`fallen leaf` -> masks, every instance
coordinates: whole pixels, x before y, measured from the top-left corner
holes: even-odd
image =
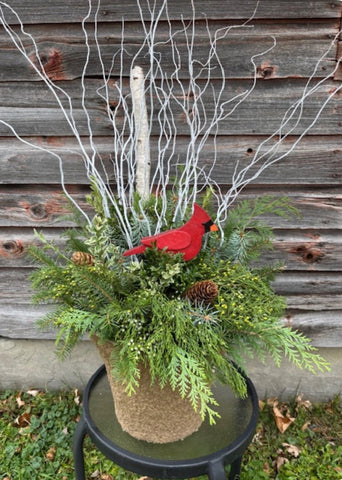
[[[21,398],[21,394],[20,392],[17,398],[16,397],[16,402],[19,408],[20,408],[25,405],[25,403]]]
[[[260,400],[258,401],[259,405],[259,410],[262,411],[263,411],[263,410],[265,406],[265,402],[264,402]]]
[[[101,479],[102,480],[114,480],[113,476],[108,474],[102,474]]]
[[[69,433],[68,428],[69,427],[65,427],[62,431],[63,434],[66,435]]]
[[[339,473],[342,473],[342,467],[335,467],[334,470]]]
[[[56,451],[56,447],[54,446],[50,448],[47,452],[45,456],[48,461],[53,461],[55,457]]]
[[[260,445],[262,445],[262,441],[264,433],[263,427],[258,427],[252,439],[252,443],[256,443]]]
[[[93,478],[98,479],[100,476],[100,472],[101,471],[97,470],[95,471],[91,474],[91,478]]]
[[[268,462],[266,461],[263,466],[263,470],[266,474],[270,474],[271,472],[271,468]]]
[[[31,414],[27,413],[23,413],[23,414],[17,417],[13,423],[13,426],[19,428],[25,428],[29,426],[31,422]]]
[[[302,431],[304,431],[310,426],[311,422],[312,421],[307,421],[301,428]]]
[[[271,397],[267,399],[267,405],[273,407],[274,404],[278,404],[279,402],[278,403],[278,398],[276,397]]]
[[[32,390],[28,390],[26,393],[34,397],[36,397],[40,392],[39,390],[35,389],[30,389]]]
[[[275,403],[273,406],[273,413],[275,420],[276,425],[280,433],[284,433],[288,428],[295,420],[295,418],[291,417],[288,411],[287,411],[285,416],[283,415]]]
[[[288,463],[288,459],[285,457],[281,455],[280,455],[276,458],[275,462],[275,466],[276,472],[280,472],[279,471],[282,465],[285,465],[283,464]]]
[[[308,400],[304,400],[304,396],[302,395],[298,395],[296,399],[296,405],[297,403],[296,410],[297,410],[301,407],[307,409],[307,410],[311,409],[312,405],[312,403]]]
[[[299,455],[301,451],[302,450],[298,447],[297,446],[286,443],[282,443],[282,446],[286,448],[286,451],[294,457],[297,458]]]
[[[311,430],[314,432],[319,434],[325,436],[325,437],[329,435],[329,427],[325,425],[316,424],[312,424]]]
[[[78,389],[75,389],[74,392],[74,401],[77,406],[81,405],[80,404],[80,393]]]

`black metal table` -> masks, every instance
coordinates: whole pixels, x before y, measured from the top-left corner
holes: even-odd
[[[88,383],[84,393],[83,402],[83,413],[75,432],[74,439],[74,456],[76,480],[85,480],[83,445],[84,438],[87,433],[95,445],[107,458],[126,469],[139,474],[161,479],[189,478],[205,474],[209,476],[210,480],[226,480],[225,465],[231,465],[229,476],[229,480],[235,480],[239,478],[242,456],[251,441],[255,431],[259,411],[257,394],[251,381],[247,377],[248,397],[243,399],[236,398],[228,386],[218,385],[214,387],[214,395],[220,405],[219,410],[221,417],[214,426],[210,426],[206,420],[198,431],[181,441],[164,444],[153,444],[138,440],[134,438],[122,430],[116,419],[112,397],[104,366],[97,370]]]

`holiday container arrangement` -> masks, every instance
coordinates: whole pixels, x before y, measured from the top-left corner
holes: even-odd
[[[0,118],[0,123],[25,144],[45,154],[58,163],[62,188],[71,203],[75,227],[66,231],[64,244],[61,248],[38,233],[39,245],[30,249],[30,255],[40,266],[32,275],[36,302],[53,302],[57,308],[40,321],[40,327],[56,328],[58,353],[63,358],[85,334],[91,338],[103,356],[114,397],[117,416],[123,428],[138,438],[153,442],[167,442],[183,438],[198,428],[206,416],[212,424],[218,419],[217,406],[211,387],[217,381],[228,384],[239,397],[246,397],[245,358],[273,359],[278,366],[284,356],[300,367],[313,371],[328,369],[327,363],[310,344],[310,340],[281,322],[285,307],[285,300],[273,291],[271,282],[281,265],[262,265],[260,254],[272,245],[272,230],[260,220],[270,214],[285,217],[296,213],[286,198],[262,196],[251,201],[240,201],[240,192],[271,167],[284,160],[317,122],[324,108],[342,89],[340,84],[327,92],[320,105],[310,105],[310,123],[306,122],[306,103],[338,69],[340,61],[331,64],[331,71],[324,65],[324,78],[316,82],[314,73],[323,71],[321,64],[335,46],[336,37],[318,61],[301,94],[287,109],[274,132],[238,158],[230,157],[230,151],[219,145],[218,128],[233,119],[239,108],[254,92],[259,72],[258,65],[276,45],[275,37],[268,38],[262,51],[252,35],[253,10],[248,21],[233,25],[228,22],[213,32],[207,18],[197,19],[194,2],[186,2],[178,18],[170,18],[167,0],[136,2],[140,24],[131,43],[123,20],[120,40],[112,56],[103,55],[101,40],[107,43],[107,33],[100,34],[101,4],[84,3],[90,8],[83,20],[86,58],[79,85],[80,99],[73,101],[65,83],[58,83],[51,68],[56,51],[40,52],[37,42],[25,28],[17,12],[7,3],[0,1],[0,22],[13,45],[25,58],[35,79],[42,82],[59,109],[73,139],[67,151],[21,137],[12,125]],[[256,46],[256,52],[247,59],[245,66],[251,81],[234,88],[228,84],[224,61],[229,35],[241,29],[243,41]],[[91,188],[86,208],[69,193],[64,161],[69,154],[83,166]],[[102,120],[114,140],[110,157],[102,151],[92,128],[96,121],[87,105],[94,105],[95,99],[104,106]],[[96,83],[87,72],[92,60],[99,69]],[[12,29],[13,18],[20,29]]]
[[[32,274],[33,287],[37,290],[36,301],[54,301],[59,307],[39,322],[41,327],[55,327],[58,331],[57,341],[58,353],[63,358],[84,334],[88,334],[97,346],[104,360],[114,397],[117,417],[123,429],[137,438],[152,442],[168,442],[181,439],[198,429],[203,419],[208,416],[210,423],[215,423],[217,403],[211,391],[212,384],[217,381],[229,384],[237,396],[246,396],[245,359],[257,357],[262,360],[272,358],[278,366],[283,355],[300,367],[313,371],[327,368],[327,363],[319,356],[306,337],[281,323],[285,307],[285,300],[273,291],[271,281],[280,266],[252,266],[264,249],[271,247],[272,230],[261,223],[260,216],[271,212],[285,217],[293,211],[286,198],[263,197],[252,202],[245,201],[230,211],[222,232],[217,231],[210,190],[203,198],[203,206],[190,205],[187,214],[189,220],[184,224],[174,219],[176,199],[170,194],[166,215],[167,221],[159,234],[147,237],[147,227],[157,221],[158,198],[154,197],[142,203],[138,194],[136,209],[128,214],[136,247],[129,249],[114,214],[109,216],[104,214],[97,189],[93,185],[93,193],[88,199],[96,211],[91,223],[66,231],[66,246],[61,249],[47,241],[42,234],[38,234],[44,248],[32,247],[30,253],[42,266]]]

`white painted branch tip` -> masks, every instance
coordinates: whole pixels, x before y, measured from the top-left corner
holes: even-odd
[[[106,216],[115,215],[130,248],[133,236],[129,213],[135,214],[133,198],[134,188],[144,200],[154,190],[162,204],[162,210],[155,209],[157,224],[151,224],[141,208],[150,234],[159,233],[165,221],[169,190],[173,187],[177,201],[174,211],[174,220],[183,220],[188,206],[194,203],[198,194],[207,186],[215,187],[217,206],[216,223],[221,227],[226,221],[228,209],[247,185],[254,181],[267,169],[284,160],[317,122],[326,106],[342,88],[342,83],[322,101],[308,122],[304,115],[304,103],[321,88],[328,79],[332,77],[341,63],[340,58],[332,70],[326,72],[324,78],[315,81],[320,64],[331,52],[341,32],[335,36],[328,48],[318,60],[299,98],[288,109],[274,132],[261,142],[247,165],[238,162],[234,165],[232,178],[222,178],[222,183],[232,185],[227,191],[223,191],[213,177],[219,168],[217,144],[220,124],[232,116],[254,91],[257,81],[257,62],[277,45],[274,37],[271,46],[251,56],[249,60],[253,68],[253,77],[249,87],[227,97],[225,64],[217,48],[220,40],[224,40],[234,28],[249,27],[248,23],[254,18],[259,1],[251,17],[241,25],[228,25],[211,32],[209,23],[206,24],[209,48],[206,59],[202,53],[197,57],[195,0],[191,0],[193,18],[189,23],[180,15],[181,26],[173,25],[167,9],[168,0],[162,0],[159,10],[154,0],[136,0],[145,37],[136,54],[128,60],[130,67],[130,93],[126,89],[126,73],[125,24],[123,20],[121,45],[114,54],[108,71],[101,53],[97,24],[100,3],[98,1],[93,35],[102,72],[103,84],[97,91],[106,104],[113,131],[112,171],[109,171],[96,147],[86,100],[86,77],[92,42],[87,26],[93,0],[88,0],[89,10],[82,23],[87,54],[82,73],[82,108],[88,128],[88,135],[81,136],[74,114],[73,102],[69,94],[47,76],[41,63],[38,46],[31,34],[26,31],[17,13],[6,3],[0,0],[0,23],[14,45],[53,95],[77,144],[79,153],[84,160],[87,176],[96,180]],[[150,138],[152,118],[155,126],[154,141],[158,144],[151,178]],[[34,147],[48,152],[59,162],[62,186],[69,198],[76,203],[66,191],[62,156],[39,146]],[[119,102],[113,110],[111,103],[109,82],[114,74],[119,76],[114,88]],[[202,166],[206,142],[212,142],[215,160]],[[160,48],[170,48],[171,74],[166,73]],[[164,13],[168,27],[168,39],[158,42],[158,23],[162,22],[165,30]],[[5,17],[5,8],[16,17],[20,28],[19,33],[9,25]],[[5,121],[0,119],[1,124],[11,129],[14,136],[27,145],[31,145]],[[142,61],[146,63],[146,48],[150,65],[145,72],[137,64]],[[184,136],[188,136],[188,147],[183,155],[181,141]],[[146,5],[151,17],[145,21],[142,4]],[[300,124],[302,133],[298,134],[296,129]],[[291,135],[293,139],[292,144],[286,143]],[[184,71],[188,73],[188,80],[183,78]],[[29,49],[25,47],[25,41],[31,45]],[[89,219],[79,206],[79,210]],[[111,183],[116,184],[112,191]],[[32,49],[35,62],[30,53]]]
[[[150,138],[149,125],[145,95],[145,80],[143,71],[140,66],[135,66],[131,71],[130,83],[133,103],[133,109],[135,129],[135,144],[136,166],[136,190],[144,200],[147,198],[150,192],[150,173],[151,169],[150,150]]]

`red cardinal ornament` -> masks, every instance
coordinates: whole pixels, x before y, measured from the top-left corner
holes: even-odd
[[[185,262],[186,261],[193,259],[199,252],[201,248],[203,235],[211,231],[217,231],[218,227],[213,222],[208,214],[198,205],[194,203],[194,211],[192,216],[188,222],[179,228],[170,230],[151,236],[142,238],[140,245],[124,252],[123,256],[128,256],[136,254],[143,254],[146,248],[155,246],[158,250],[165,250],[171,253],[183,253]]]

